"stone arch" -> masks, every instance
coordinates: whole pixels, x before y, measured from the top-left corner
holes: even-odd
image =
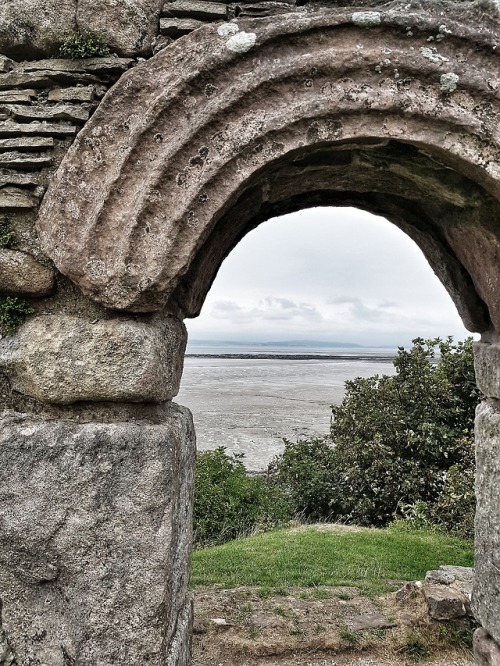
[[[500,541],[499,453],[500,400],[500,281],[497,268],[500,254],[500,161],[498,128],[500,76],[496,47],[498,20],[484,1],[457,3],[390,3],[365,12],[337,6],[306,5],[291,13],[203,26],[122,75],[77,137],[51,182],[36,223],[45,254],[94,302],[81,298],[38,303],[36,314],[0,345],[0,361],[14,391],[26,398],[18,412],[4,414],[0,427],[4,496],[10,519],[0,538],[8,562],[0,567],[0,583],[8,590],[0,624],[0,652],[8,636],[15,654],[61,664],[67,654],[78,664],[150,661],[155,664],[188,665],[191,610],[187,589],[194,440],[189,412],[169,401],[177,392],[185,340],[182,317],[196,316],[221,262],[245,233],[272,215],[318,204],[354,205],[384,215],[416,240],[451,295],[467,327],[484,335],[476,350],[478,380],[487,398],[478,412],[478,529],[474,609],[478,619],[498,643],[500,638],[497,559]],[[33,580],[19,570],[19,553],[27,551],[35,564]],[[15,107],[8,112],[22,118],[37,118]],[[44,643],[32,638],[31,625],[39,627]],[[32,525],[34,506],[39,506],[40,524]],[[69,591],[61,607],[59,585]],[[45,594],[55,601],[48,614]],[[89,558],[82,569],[79,551]],[[75,116],[85,122],[88,110]]]
[[[158,311],[168,305],[186,316],[195,316],[223,258],[246,232],[270,215],[320,203],[351,203],[385,215],[415,239],[452,296],[468,329],[483,332],[500,325],[497,303],[500,286],[494,269],[499,255],[497,232],[500,162],[496,124],[500,76],[488,30],[470,31],[465,10],[446,21],[430,6],[409,13],[406,9],[360,12],[343,9],[322,10],[203,27],[122,76],[81,133],[61,165],[45,200],[37,223],[44,248],[61,272],[77,283],[86,294],[110,308],[139,312]]]

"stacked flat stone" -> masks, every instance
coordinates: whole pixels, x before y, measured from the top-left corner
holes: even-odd
[[[8,225],[13,237],[9,248],[0,248],[0,294],[31,297],[45,297],[55,289],[54,270],[39,250],[34,231],[27,233],[27,227],[32,229],[39,205],[52,174],[58,166],[79,130],[89,118],[112,83],[134,62],[130,59],[112,57],[81,60],[47,59],[36,61],[18,62],[0,55],[0,224]]]

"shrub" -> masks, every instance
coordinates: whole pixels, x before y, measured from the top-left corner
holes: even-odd
[[[60,47],[58,57],[73,59],[79,59],[106,56],[110,54],[110,48],[106,43],[102,34],[96,34],[89,32],[79,32],[74,34],[65,40]]]
[[[299,440],[295,442],[284,440],[285,448],[283,453],[275,458],[269,465],[268,474],[272,481],[285,492],[295,513],[300,515],[307,520],[318,520],[328,518],[331,513],[331,501],[333,493],[334,476],[332,470],[334,463],[334,453],[331,440],[326,437],[309,440]]]
[[[34,312],[33,308],[25,300],[15,297],[0,297],[0,333],[2,336],[14,333],[17,328],[25,321],[28,316]]]
[[[346,383],[346,394],[340,405],[332,407],[333,418],[331,436],[335,443],[335,472],[338,482],[332,502],[336,512],[345,518],[363,524],[384,525],[400,513],[399,506],[420,501],[433,505],[442,492],[448,470],[455,465],[468,468],[472,465],[463,443],[472,437],[475,410],[479,397],[474,378],[472,339],[453,345],[451,338],[445,341],[416,339],[410,351],[400,348],[395,361],[396,375],[359,379]],[[436,359],[436,348],[441,354]]]
[[[463,523],[465,534],[469,534],[474,511],[472,438],[475,407],[479,400],[479,392],[475,384],[471,339],[453,345],[452,338],[425,341],[417,337],[410,350],[399,349],[394,362],[397,374],[359,378],[346,382],[346,392],[341,404],[332,407],[332,424],[329,438],[300,441],[295,445],[285,444],[285,453],[273,462],[270,473],[278,485],[285,490],[295,508],[309,517],[341,520],[366,525],[384,526],[399,516],[408,517],[413,511],[413,520],[435,523],[456,532],[454,523]]]
[[[267,484],[265,480],[259,477],[248,477],[241,459],[242,455],[225,453],[225,447],[220,447],[215,450],[198,453],[196,465],[194,511],[193,520],[195,545],[216,545],[247,534],[257,529],[269,529],[287,521],[290,516],[290,507],[281,490]]]

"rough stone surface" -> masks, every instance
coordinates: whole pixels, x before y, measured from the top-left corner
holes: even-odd
[[[304,12],[202,26],[123,75],[85,126],[58,171],[45,198],[37,224],[43,247],[62,273],[78,284],[86,295],[111,308],[141,312],[159,311],[169,302],[187,316],[196,316],[224,258],[248,231],[270,217],[313,205],[352,204],[385,216],[408,234],[420,247],[455,302],[468,329],[483,332],[500,325],[500,236],[491,221],[500,217],[500,137],[498,133],[500,70],[497,59],[489,55],[496,46],[497,16],[487,25],[467,2],[448,7],[426,1],[410,9],[406,5],[357,14],[348,8],[314,6]],[[441,91],[440,75],[451,72],[459,76],[459,86],[453,93]],[[429,35],[442,35],[436,46],[427,41]],[[170,18],[171,22],[196,19]]]
[[[48,403],[65,404],[81,401],[158,402],[170,399],[177,394],[181,377],[186,337],[185,326],[175,317],[158,316],[145,322],[126,319],[115,319],[100,321],[61,315],[49,315],[32,318],[22,325],[15,335],[4,338],[0,343],[0,367],[7,376],[14,390]]]
[[[0,7],[0,52],[10,56],[20,56],[24,58],[36,57],[42,54],[55,54],[58,48],[63,41],[77,31],[76,16],[77,0],[2,0]]]
[[[49,91],[48,96],[48,100],[51,101],[90,102],[94,99],[94,86],[74,86],[76,87],[62,88],[64,89],[58,88]]]
[[[444,572],[440,570],[431,570],[426,573],[425,582],[431,585],[449,585],[454,582],[455,578],[452,574]]]
[[[483,628],[480,628],[475,631],[473,641],[474,658],[476,666],[500,666],[500,647]]]
[[[480,342],[474,342],[474,362],[477,385],[483,394],[487,397],[500,399],[500,343],[494,343],[492,344]]]
[[[112,50],[121,55],[131,56],[151,54],[152,50],[151,46],[158,30],[158,22],[163,0],[78,0],[76,17],[79,28],[84,28],[93,32],[103,34],[105,40]]]
[[[15,295],[19,295],[36,296],[40,297],[48,295],[53,291],[55,284],[53,270],[41,264],[28,254],[12,250],[0,248],[0,293]],[[2,191],[0,189],[0,201]]]
[[[187,567],[191,542],[190,519],[194,458],[194,436],[189,410],[171,403],[163,423],[77,423],[70,421],[44,421],[28,415],[6,412],[0,422],[0,582],[2,614],[0,647],[5,653],[9,644],[18,664],[43,664],[49,666],[90,666],[116,664],[149,664],[153,666],[188,666],[192,610],[187,591]]]
[[[448,620],[463,617],[466,615],[465,599],[461,593],[446,586],[440,585],[429,585],[423,587],[423,591],[428,607],[430,617],[435,620]]]
[[[472,608],[475,618],[500,645],[500,482],[500,412],[495,401],[482,402],[477,409],[475,427],[476,457],[476,497],[477,501],[475,535],[475,574],[472,601]]]

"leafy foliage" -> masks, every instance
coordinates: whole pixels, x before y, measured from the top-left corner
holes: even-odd
[[[285,447],[283,454],[272,461],[269,466],[268,473],[274,484],[283,489],[286,493],[290,503],[294,508],[294,512],[312,521],[328,518],[331,512],[331,500],[334,490],[335,481],[332,474],[332,470],[335,463],[335,455],[330,438],[323,437],[309,440],[299,440],[295,443],[284,439]]]
[[[346,393],[342,402],[332,408],[332,422],[330,435],[320,446],[317,440],[299,442],[296,446],[285,442],[285,453],[272,464],[271,472],[276,481],[294,501],[295,508],[311,518],[325,517],[368,525],[385,525],[398,516],[408,514],[408,506],[424,507],[429,520],[449,528],[456,521],[463,521],[474,513],[472,444],[474,412],[479,399],[479,392],[475,384],[471,338],[453,345],[452,338],[429,340],[416,338],[410,351],[400,348],[394,362],[397,374],[359,378],[346,382]],[[311,453],[308,462],[301,471],[294,454],[305,449]],[[310,487],[319,476],[317,502]],[[308,498],[306,502],[297,501],[300,496]]]
[[[0,297],[0,333],[2,336],[14,333],[17,328],[25,321],[28,316],[34,312],[33,308],[29,304],[28,302],[17,297]]]
[[[74,59],[79,59],[106,56],[110,54],[110,48],[106,43],[102,34],[96,34],[89,32],[78,32],[66,39],[62,44],[59,50],[58,57]]]
[[[282,524],[290,518],[290,507],[283,493],[277,488],[268,485],[265,480],[259,477],[248,477],[241,459],[241,455],[225,453],[225,447],[220,447],[215,450],[199,453],[197,457],[195,485],[194,513],[193,518],[195,545],[211,545],[220,544],[235,538],[246,535],[259,528],[269,528]]]
[[[4,248],[9,246],[9,245],[14,239],[15,235],[11,228],[10,224],[6,223],[0,224],[0,247]]]

